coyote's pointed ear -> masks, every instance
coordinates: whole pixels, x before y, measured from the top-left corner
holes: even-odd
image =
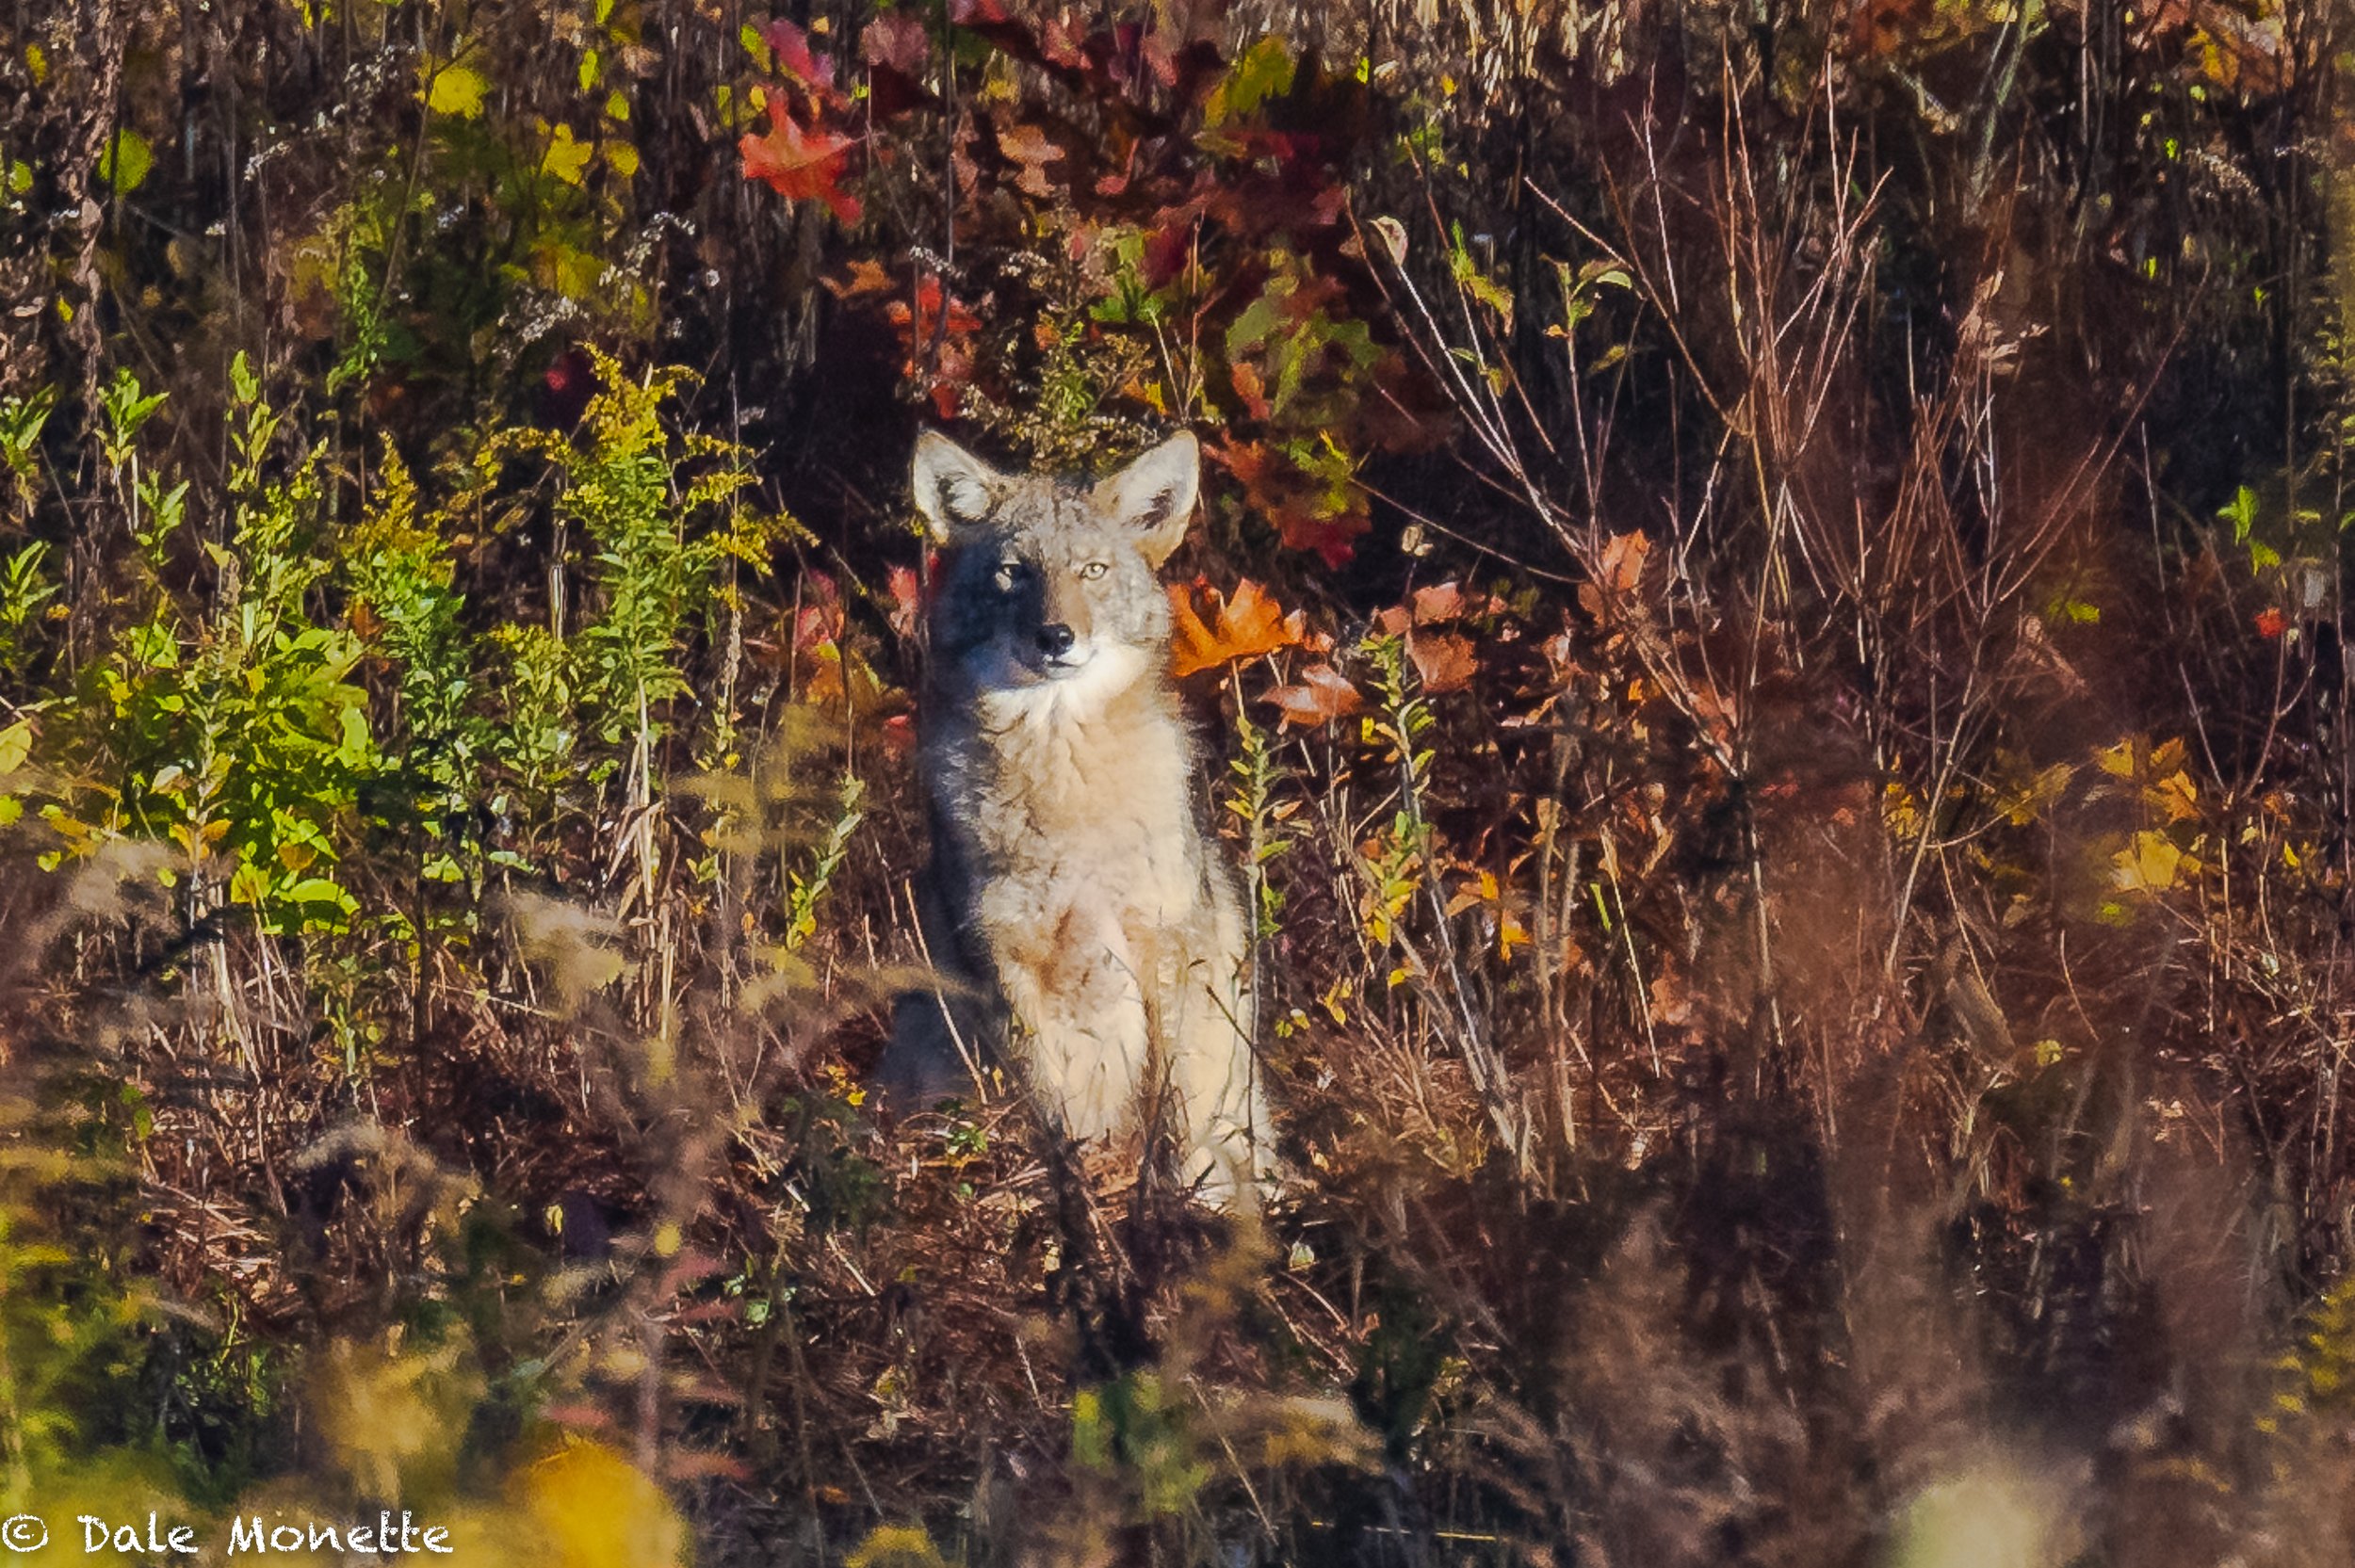
[[[1003,479],[998,472],[936,431],[926,430],[918,438],[913,465],[913,491],[918,507],[925,519],[934,542],[948,545],[960,530],[987,517]]]
[[[1192,432],[1181,432],[1145,454],[1127,468],[1097,485],[1091,497],[1096,510],[1110,521],[1140,531],[1139,546],[1148,562],[1158,569],[1177,548],[1188,530],[1197,495],[1199,473],[1199,445]]]

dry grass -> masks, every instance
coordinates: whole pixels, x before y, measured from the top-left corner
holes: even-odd
[[[1007,21],[918,108],[868,107],[864,228],[739,179],[719,92],[758,80],[733,9],[650,3],[606,20],[424,5],[307,24],[278,0],[186,14],[0,17],[0,151],[39,183],[0,248],[0,396],[62,388],[0,542],[44,542],[61,611],[0,645],[0,758],[25,722],[4,899],[12,1155],[0,1253],[0,1449],[14,1487],[138,1453],[184,1495],[546,1504],[549,1454],[610,1452],[662,1484],[711,1562],[2331,1563],[2347,1560],[2347,1358],[2350,719],[2339,554],[2349,424],[2340,9],[1817,6],[1750,22],[1717,5],[1234,7],[1218,48],[1277,38],[1307,97],[1259,162],[1160,130],[1105,195],[1113,137],[1203,113],[1166,83],[1125,99]],[[959,1110],[882,1122],[857,1087],[881,1043],[881,1001],[921,964],[906,912],[925,830],[903,745],[917,552],[899,527],[909,403],[936,398],[962,357],[982,433],[1061,458],[1155,425],[1147,383],[1215,429],[1227,480],[1182,567],[1226,593],[1247,577],[1301,622],[1188,686],[1218,756],[1221,832],[1267,854],[1260,1030],[1288,1180],[1265,1223],[1228,1228],[1182,1204],[1148,1161],[1049,1147],[1002,1081]],[[322,570],[282,613],[350,638],[382,773],[322,819],[351,918],[273,931],[219,850],[180,843],[104,677],[159,603],[189,669],[237,644],[231,610],[313,550]],[[1252,477],[1297,432],[1250,405],[1237,315],[1264,288],[1324,334],[1302,383],[1372,526],[1345,569],[1275,542],[1312,486]],[[734,540],[656,643],[683,689],[615,704],[586,664],[544,691],[527,656],[542,626],[592,648],[633,582],[604,562],[669,538]],[[616,545],[578,497],[627,490],[585,389],[674,362],[700,370],[657,422],[656,527]],[[453,594],[466,727],[431,735],[433,622],[351,587],[398,486],[388,446],[417,475],[413,578]],[[1196,247],[1153,330],[1101,315],[1114,239],[1183,210]],[[98,391],[124,364],[172,396],[127,462],[106,452]],[[242,470],[228,348],[252,349],[287,422]],[[321,497],[289,543],[233,529],[312,455]],[[176,545],[135,544],[144,476],[188,477],[198,515]],[[416,72],[462,57],[495,89],[479,117],[419,106]],[[553,120],[634,150],[571,185],[545,172]],[[117,118],[146,135],[154,186],[113,196],[95,161]],[[865,9],[800,17],[859,81]],[[1332,203],[1307,238],[1264,215],[1283,178]],[[682,430],[749,444],[751,486],[689,491],[739,459]],[[88,1417],[69,1437],[38,1436],[42,1399]]]

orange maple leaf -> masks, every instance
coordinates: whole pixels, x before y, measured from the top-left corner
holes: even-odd
[[[822,278],[819,281],[837,299],[848,300],[874,294],[888,293],[896,286],[893,279],[880,263],[869,257],[852,260],[848,277],[840,280]]]
[[[1247,578],[1241,580],[1231,594],[1224,595],[1214,589],[1206,590],[1215,609],[1207,624],[1194,606],[1194,590],[1181,584],[1168,589],[1175,624],[1172,652],[1174,673],[1180,678],[1204,669],[1269,653],[1301,641],[1304,618],[1297,612],[1288,618],[1259,585]]]

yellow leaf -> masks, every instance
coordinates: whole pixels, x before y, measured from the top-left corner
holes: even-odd
[[[456,1346],[446,1346],[429,1354],[385,1356],[341,1340],[332,1346],[315,1374],[311,1397],[318,1430],[346,1474],[371,1495],[394,1495],[401,1493],[403,1478],[438,1469],[448,1463],[447,1442],[452,1422],[480,1396],[479,1377],[464,1365]]]
[[[1921,813],[1911,792],[1901,783],[1892,780],[1884,787],[1883,809],[1884,819],[1893,835],[1900,841],[1909,841],[1920,832],[1922,824]]]
[[[567,124],[560,122],[553,127],[550,143],[544,156],[541,171],[568,185],[579,186],[594,151],[593,147],[577,139]]]
[[[2163,812],[2168,822],[2172,823],[2196,818],[2200,814],[2197,787],[2185,770],[2178,769],[2161,780],[2150,792],[2152,800]]]
[[[1509,962],[1517,946],[1528,944],[1532,940],[1526,929],[1510,913],[1500,915],[1498,939],[1499,943],[1499,956],[1502,961]]]
[[[2162,891],[2173,886],[2186,857],[2164,833],[2147,831],[2136,833],[2129,846],[2115,856],[2113,879],[2117,886],[2127,890]]]
[[[2035,775],[2021,785],[2006,788],[1999,792],[1993,803],[2013,826],[2027,826],[2034,822],[2045,808],[2062,797],[2073,774],[2073,769],[2067,764],[2056,764]]]
[[[640,156],[637,149],[628,142],[615,141],[608,144],[605,150],[605,157],[608,164],[615,172],[625,178],[634,177],[640,167]]]
[[[688,1559],[688,1533],[656,1484],[613,1452],[593,1444],[567,1446],[528,1468],[520,1479],[521,1499],[535,1522],[539,1560],[554,1568],[656,1568],[684,1564]]]
[[[427,105],[431,112],[467,119],[479,118],[483,111],[483,102],[489,84],[479,73],[463,66],[446,64],[430,72],[425,94]]]
[[[541,248],[534,255],[536,281],[570,299],[588,300],[595,297],[605,273],[605,265],[597,255],[560,242]]]
[[[0,775],[9,774],[24,767],[29,756],[32,737],[29,720],[21,719],[0,731]]]
[[[877,1527],[846,1560],[845,1568],[946,1568],[946,1563],[927,1533],[918,1527]]]

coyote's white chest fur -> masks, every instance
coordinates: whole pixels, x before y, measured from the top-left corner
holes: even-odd
[[[1196,459],[1191,437],[1179,437],[1094,491],[997,475],[936,436],[918,447],[917,496],[944,549],[922,718],[921,765],[935,834],[924,920],[934,961],[953,984],[940,995],[903,998],[883,1076],[898,1091],[941,1090],[959,1043],[1005,1046],[1049,1123],[1080,1139],[1121,1133],[1165,1113],[1182,1139],[1187,1171],[1226,1204],[1253,1174],[1265,1123],[1249,1045],[1242,914],[1232,875],[1196,819],[1197,760],[1165,671],[1169,610],[1153,573],[1182,535],[1193,506]]]

